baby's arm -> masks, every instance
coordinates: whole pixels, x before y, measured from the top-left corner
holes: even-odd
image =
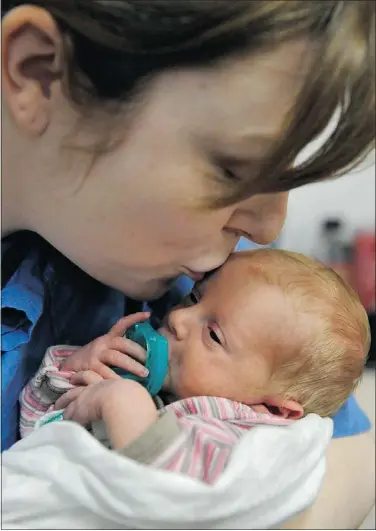
[[[220,397],[191,397],[173,403],[163,409],[157,421],[150,424],[140,436],[132,441],[117,440],[116,448],[121,448],[118,452],[139,462],[155,467],[188,475],[210,484],[215,483],[226,467],[234,448],[244,434],[254,427],[261,425],[272,425],[285,426],[291,424],[290,420],[280,418],[268,412]],[[120,421],[127,425],[126,415]],[[109,417],[106,422],[112,422]]]
[[[119,379],[120,380],[103,380],[99,383],[80,387],[67,392],[55,403],[55,409],[64,409],[64,419],[74,421],[84,426],[92,424],[93,434],[100,438],[109,439],[111,448],[126,457],[153,467],[181,473],[201,480],[208,483],[213,483],[225,468],[234,446],[238,441],[241,435],[250,429],[257,419],[257,415],[247,406],[221,398],[209,397],[189,398],[170,405],[159,413],[148,391],[136,381]],[[97,425],[97,421],[104,423],[105,435],[102,428],[103,424]],[[88,374],[84,373],[82,384]]]
[[[226,467],[233,448],[241,436],[249,430],[257,421],[257,416],[249,408],[227,400],[220,407],[224,405],[230,414],[224,420],[218,417],[218,406],[222,399],[202,397],[184,400],[170,406],[159,416],[152,400],[144,388],[135,382],[130,382],[133,390],[128,385],[121,394],[120,389],[105,401],[102,411],[102,417],[113,448],[123,455],[144,464],[157,468],[177,472],[194,477],[210,484],[214,483]]]

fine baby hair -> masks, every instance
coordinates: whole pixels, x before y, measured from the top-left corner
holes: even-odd
[[[296,354],[287,362],[276,370],[273,378],[276,391],[282,393],[288,398],[298,401],[304,409],[304,414],[315,413],[325,417],[335,414],[354,390],[360,381],[370,346],[370,332],[367,314],[357,294],[335,271],[312,259],[298,253],[272,249],[259,250],[238,253],[237,257],[249,260],[249,280],[257,277],[263,282],[280,288],[291,306],[295,316],[295,331],[302,336]],[[280,346],[283,348],[283,337]]]

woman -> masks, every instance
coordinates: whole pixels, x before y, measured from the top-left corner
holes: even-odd
[[[3,160],[3,268],[2,289],[3,449],[17,440],[17,399],[21,388],[38,366],[47,345],[59,343],[83,344],[104,333],[122,313],[134,311],[137,300],[153,300],[165,294],[176,277],[184,273],[195,280],[223,263],[242,235],[260,244],[276,239],[285,218],[288,190],[341,173],[360,160],[371,149],[374,138],[374,96],[373,55],[375,6],[373,2],[312,1],[163,1],[35,0],[3,3]],[[372,501],[372,477],[367,473],[373,450],[368,434],[359,434],[369,426],[354,401],[344,408],[339,426],[351,437],[333,440],[329,453],[327,478],[319,498],[310,511],[286,526],[352,527],[359,524]],[[319,152],[296,168],[292,165],[298,153],[325,128],[336,110],[338,117],[334,130]],[[362,497],[352,515],[349,511],[362,479]]]

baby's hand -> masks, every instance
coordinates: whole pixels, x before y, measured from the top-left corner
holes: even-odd
[[[75,374],[76,383],[81,386],[69,391],[59,398],[55,405],[55,410],[64,409],[64,419],[74,421],[85,427],[98,420],[103,420],[113,448],[121,448],[133,441],[151,426],[158,418],[158,413],[155,404],[146,390],[137,382],[123,379],[119,380],[104,380],[97,374],[91,371]]]
[[[91,371],[85,371],[74,375],[75,381],[79,386],[68,391],[57,400],[54,407],[55,410],[64,409],[64,420],[74,420],[83,426],[87,426],[92,422],[102,419],[102,408],[104,404],[114,396],[113,390],[117,393],[117,389],[121,389],[122,383],[127,381],[125,380],[104,379],[96,373]]]
[[[146,352],[141,346],[134,342],[123,337],[127,329],[139,322],[146,320],[151,315],[147,312],[143,312],[124,317],[117,322],[107,334],[96,339],[87,345],[75,351],[73,355],[62,363],[61,370],[78,372],[87,371],[93,371],[105,379],[117,379],[121,377],[112,370],[110,366],[117,367],[132,373],[140,377],[146,377],[149,373],[142,363],[146,361]]]

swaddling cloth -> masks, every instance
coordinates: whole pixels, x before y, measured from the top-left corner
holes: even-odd
[[[31,434],[3,455],[3,528],[131,529],[200,528],[236,528],[257,529],[275,526],[312,503],[318,491],[324,472],[324,454],[332,432],[332,421],[312,415],[294,423],[257,414],[249,407],[221,398],[198,397],[179,401],[169,405],[164,418],[171,414],[183,430],[182,436],[151,460],[148,448],[148,467],[138,462],[135,455],[110,451],[82,428],[72,422],[52,420],[59,412],[54,411],[43,417],[67,383],[54,360],[69,354],[66,346],[48,350],[40,371],[21,395],[21,415],[23,432]],[[45,426],[32,433],[36,421],[41,419]],[[150,433],[145,433],[148,443]]]
[[[325,470],[325,452],[332,435],[332,421],[313,415],[308,416],[288,426],[258,426],[244,435],[234,449],[226,468],[215,483],[210,485],[184,475],[143,465],[107,449],[80,426],[71,422],[52,422],[19,442],[3,454],[2,525],[3,529],[191,529],[263,529],[274,527],[311,504],[317,496]]]
[[[154,467],[181,473],[201,480],[211,484],[215,482],[228,464],[233,448],[247,431],[261,425],[288,425],[293,421],[270,414],[258,413],[249,406],[220,397],[192,397],[176,401],[164,407],[160,398],[156,397],[161,416],[139,437],[126,447],[119,450],[121,454],[140,462]],[[74,352],[71,347],[57,346],[48,349],[40,368],[21,393],[20,400],[20,430],[23,437],[29,435],[37,428],[51,422],[56,422],[63,419],[63,412],[54,412],[54,403],[61,394],[72,388],[70,381],[71,374],[61,370],[61,362]],[[112,448],[103,422],[99,421],[88,427],[95,438],[108,448]],[[135,403],[132,408],[138,408]]]

